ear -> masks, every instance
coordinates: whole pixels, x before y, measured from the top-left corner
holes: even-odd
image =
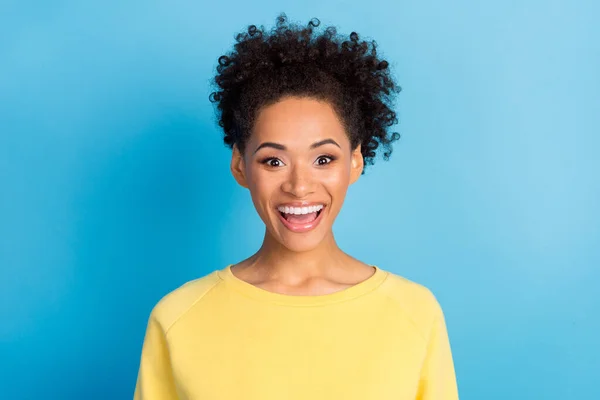
[[[234,145],[233,148],[231,161],[230,168],[233,176],[239,185],[245,188],[248,188],[245,171],[245,165],[243,156],[236,145]]]
[[[361,150],[361,144],[359,144],[356,149],[352,150],[351,163],[351,171],[350,184],[355,183],[361,175],[364,167],[364,161]]]

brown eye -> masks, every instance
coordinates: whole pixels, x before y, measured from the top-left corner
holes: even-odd
[[[320,165],[326,165],[330,163],[330,162],[334,160],[334,158],[330,156],[320,156],[317,160],[317,164]]]
[[[269,157],[265,159],[261,161],[260,160],[261,164],[267,165],[269,167],[276,168],[282,166],[283,164],[280,160],[274,157]]]

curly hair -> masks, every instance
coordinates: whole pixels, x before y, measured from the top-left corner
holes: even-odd
[[[213,82],[216,86],[209,97],[210,102],[217,103],[218,125],[224,129],[224,144],[230,148],[236,147],[243,153],[259,110],[287,96],[308,97],[328,101],[333,107],[343,124],[353,149],[360,144],[365,166],[373,163],[380,144],[384,147],[383,159],[388,160],[392,152],[391,143],[401,137],[398,133],[388,133],[387,128],[398,122],[393,106],[394,94],[401,90],[390,75],[389,62],[377,58],[376,41],[359,41],[359,35],[355,32],[350,33],[348,40],[338,34],[335,27],[329,26],[320,34],[314,29],[321,24],[317,18],[311,19],[305,28],[288,22],[285,12],[277,17],[276,25],[270,32],[266,32],[263,26],[250,25],[246,31],[237,34],[233,51],[219,57],[216,75]]]

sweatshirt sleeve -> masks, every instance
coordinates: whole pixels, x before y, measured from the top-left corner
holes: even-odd
[[[166,335],[164,330],[153,311],[150,316],[143,344],[140,363],[136,385],[134,393],[134,400],[165,400],[178,399],[177,392],[170,362],[170,358],[166,340]]]
[[[436,301],[436,313],[429,334],[427,348],[425,357],[421,372],[417,397],[417,400],[458,400],[458,391],[452,355],[444,316],[442,310]]]

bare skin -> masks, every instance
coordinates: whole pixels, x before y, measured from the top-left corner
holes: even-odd
[[[360,145],[353,150],[344,127],[335,111],[329,103],[310,98],[287,97],[259,111],[251,137],[247,143],[244,155],[234,146],[231,162],[231,171],[237,182],[250,191],[255,208],[265,224],[265,232],[262,246],[254,255],[232,266],[231,271],[237,278],[271,292],[293,295],[320,295],[333,293],[355,285],[369,278],[375,271],[373,267],[354,258],[340,249],[335,240],[332,229],[333,223],[341,209],[348,187],[360,178],[364,164]],[[325,204],[319,225],[307,232],[292,232],[281,222],[277,206],[297,201],[306,201]]]

